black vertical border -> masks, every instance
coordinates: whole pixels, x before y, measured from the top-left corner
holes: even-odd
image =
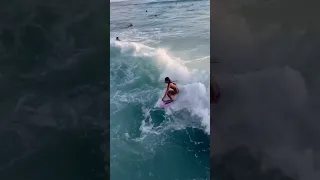
[[[213,24],[213,18],[214,12],[213,14],[214,7],[213,9],[214,4],[213,1],[210,0],[210,179],[212,179],[213,175],[213,160],[213,144],[214,146],[213,139],[213,128],[214,110],[212,101],[213,97],[212,81],[213,69],[213,64],[214,66],[213,59],[213,45],[212,40],[213,42],[212,35],[214,33]]]
[[[21,33],[19,37],[26,36],[21,45],[28,44],[34,45],[35,47],[28,47],[27,54],[37,54],[41,50],[34,48],[39,44],[44,43],[43,48],[47,48],[48,53],[53,50],[47,47],[42,38],[41,30],[31,34],[25,35],[26,31],[18,29],[23,28],[30,24],[19,27],[18,23],[26,17],[31,17],[30,21],[40,21],[30,25],[31,28],[44,30],[46,25],[50,25],[61,21],[60,16],[55,20],[54,14],[51,19],[41,15],[37,20],[33,19],[39,12],[25,12],[24,10],[30,10],[30,7],[38,8],[41,13],[45,13],[50,14],[52,9],[59,14],[60,8],[65,9],[88,4],[96,3],[101,5],[97,12],[92,12],[92,10],[88,10],[90,16],[92,15],[101,21],[100,27],[91,27],[90,21],[84,20],[87,27],[80,23],[69,27],[68,32],[75,36],[81,36],[85,38],[90,38],[93,31],[98,32],[102,36],[93,43],[85,45],[81,42],[83,47],[79,48],[92,48],[96,54],[91,54],[86,57],[89,61],[84,62],[79,66],[94,66],[98,64],[96,72],[91,72],[87,70],[78,71],[74,70],[59,71],[40,78],[19,79],[20,72],[13,71],[22,67],[22,63],[32,66],[31,69],[35,67],[34,62],[25,63],[30,59],[26,57],[19,59],[22,54],[27,52],[20,49],[16,53],[14,58],[10,56],[0,60],[0,66],[7,67],[10,76],[2,76],[11,83],[5,84],[6,88],[4,92],[11,92],[0,97],[0,102],[8,107],[6,110],[9,117],[3,116],[3,113],[0,114],[0,119],[9,122],[5,124],[1,123],[2,128],[0,132],[1,136],[9,142],[9,147],[2,144],[1,157],[10,160],[12,153],[20,152],[20,149],[14,147],[14,143],[19,144],[20,140],[12,139],[11,135],[17,136],[9,131],[11,123],[15,126],[26,127],[40,138],[48,139],[46,143],[40,144],[36,141],[33,145],[39,149],[21,158],[12,160],[9,166],[4,166],[3,161],[1,162],[0,175],[1,180],[43,179],[52,180],[60,179],[77,180],[87,179],[96,180],[101,180],[110,179],[110,133],[109,129],[110,117],[110,39],[110,0],[88,1],[90,0],[79,1],[79,4],[69,0],[63,1],[53,0],[49,2],[39,1],[30,1],[16,0],[12,2],[2,3],[4,8],[0,9],[5,20],[2,25],[6,23],[7,27],[1,27],[0,42],[4,39],[10,44],[15,45],[15,40],[21,40],[13,38],[12,28],[16,32]],[[56,131],[49,128],[40,129],[36,125],[28,124],[27,120],[29,114],[19,117],[15,117],[14,110],[15,106],[19,101],[24,91],[33,91],[34,95],[45,96],[54,99],[56,94],[67,96],[67,91],[61,87],[66,86],[69,88],[75,87],[75,84],[88,83],[92,83],[96,85],[101,84],[97,87],[104,92],[106,101],[96,104],[97,109],[103,111],[107,129],[103,134],[94,132],[93,136],[104,142],[103,145],[98,145],[86,138],[80,139],[72,133],[85,134],[81,128],[63,131]],[[90,161],[92,156],[83,157],[90,153],[92,146],[97,150],[93,156],[99,160],[99,163],[87,165],[85,161]],[[85,175],[86,172],[90,172],[92,167],[99,169],[98,175],[92,173]],[[79,76],[84,78],[72,81],[65,76]],[[71,156],[65,159],[56,156],[60,153],[65,153]],[[73,34],[72,29],[82,29],[78,34]],[[63,142],[66,147],[57,147],[56,145]],[[82,38],[74,38],[74,41],[83,41]],[[70,143],[77,142],[80,144],[75,146]],[[15,17],[16,22],[10,22],[13,18],[11,17]],[[15,8],[9,9],[4,9],[6,6]],[[77,151],[82,148],[86,149],[81,152]],[[93,7],[87,6],[81,10]],[[1,131],[7,127],[8,131]],[[28,16],[32,13],[35,13],[34,16]],[[75,14],[70,13],[70,18]],[[13,84],[18,80],[19,84]],[[48,82],[42,80],[53,80]],[[98,61],[95,65],[93,61]]]
[[[106,165],[105,167],[107,179],[110,180],[111,178],[110,163],[110,12],[110,0],[105,0],[106,4],[106,8],[107,14],[106,12],[107,32],[106,41],[107,43],[106,52],[107,57],[106,58],[106,69],[107,73],[106,77],[107,91],[107,95],[109,96],[107,99],[108,101],[106,102],[107,106],[106,105],[107,118],[106,120],[107,122],[106,144],[106,154],[105,152],[106,159],[105,157]]]
[[[215,104],[211,103],[210,110],[210,175],[210,179],[220,177],[214,180],[227,180],[231,179],[235,180],[240,179],[252,180],[265,179],[272,180],[276,179],[280,180],[292,180],[301,178],[290,175],[280,167],[275,164],[263,167],[262,160],[265,156],[268,158],[268,154],[264,152],[267,145],[259,144],[253,144],[252,147],[244,144],[242,145],[233,144],[226,152],[221,152],[213,157],[216,143],[214,141],[215,132],[213,130],[214,124],[218,124],[215,118]],[[287,31],[289,35],[291,30],[298,27],[311,32],[309,36],[314,36],[319,34],[314,34],[316,26],[311,26],[312,22],[310,15],[314,16],[314,10],[315,4],[310,3],[302,8],[299,6],[293,6],[294,2],[292,4],[285,2],[270,3],[268,6],[264,6],[267,1],[256,1],[243,6],[242,12],[249,11],[244,15],[248,23],[253,23],[249,25],[255,30],[250,33],[257,33],[269,25],[274,23],[276,24],[281,23],[281,29],[277,30],[283,33]],[[211,78],[214,74],[213,70],[219,68],[215,61],[216,61],[214,52],[216,52],[214,45],[218,43],[212,38],[217,26],[215,23],[216,5],[223,1],[214,0],[210,2],[210,70]],[[287,38],[283,40],[277,36],[275,41],[274,35],[267,36],[263,39],[270,38],[274,44],[270,43],[266,46],[265,44],[262,48],[269,48],[286,49],[287,44],[291,44],[291,39]],[[309,140],[309,136],[302,136],[302,134],[308,131],[300,131],[296,130],[299,135],[291,137],[298,140],[294,147],[298,149],[302,152],[303,148],[314,151],[310,147],[315,147],[315,141],[306,143],[297,143],[302,142],[303,137],[307,137],[306,141]],[[295,53],[299,54],[299,59],[307,60],[308,58],[304,59],[303,49],[303,45],[294,51],[279,51],[277,55],[285,55],[290,57],[294,57]],[[267,141],[269,144],[274,143],[274,146],[280,145],[280,147],[287,144],[280,141],[286,141],[281,138],[277,139],[277,136],[273,136]],[[309,23],[302,23],[296,26],[296,17],[302,17],[296,13],[297,9],[304,14],[300,22],[305,22],[307,18]],[[320,44],[310,40],[308,36],[302,41],[307,46],[311,48],[314,44]],[[249,127],[246,133],[255,138],[256,132],[261,131],[258,128],[253,131]],[[276,127],[282,128],[280,133],[284,133],[288,137],[285,126],[281,127],[283,124]],[[221,136],[220,141],[228,141],[230,137]],[[276,123],[278,116],[271,116],[275,122],[271,121],[267,123]],[[240,132],[233,133],[232,136],[241,136],[240,133],[245,131],[238,131]],[[270,128],[270,134],[275,133],[275,130]],[[224,51],[224,53],[234,50],[231,48]],[[260,56],[266,56],[264,53],[255,58],[263,58]],[[305,123],[308,119],[301,119],[300,121]],[[280,41],[281,46],[276,46],[274,45]],[[308,8],[310,8],[310,14],[306,14]],[[312,57],[311,53],[306,53],[308,57]],[[255,45],[258,46],[261,42],[257,41]],[[223,101],[223,93],[222,91],[221,101]],[[304,128],[307,128],[308,124],[304,124]],[[263,69],[261,65],[258,70]],[[290,121],[285,121],[287,122],[294,121],[291,118]],[[295,70],[300,71],[295,66]],[[299,114],[297,118],[302,118]],[[282,3],[287,4],[284,7]],[[272,103],[278,103],[278,98],[277,101]],[[288,161],[289,164],[294,162]],[[265,58],[273,58],[271,56]],[[209,96],[213,96],[211,92]],[[278,153],[275,157],[279,157]],[[293,168],[289,171],[293,172]],[[271,11],[272,16],[269,16]],[[290,15],[291,12],[295,15]],[[224,67],[228,66],[225,63]],[[213,79],[210,79],[211,84]],[[293,153],[288,151],[288,154]],[[265,49],[258,49],[261,51]],[[294,89],[296,87],[289,87]],[[264,102],[258,102],[263,104]],[[224,124],[225,127],[228,124]],[[304,144],[305,147],[301,147]]]
[[[106,57],[107,65],[106,69],[107,73],[107,80],[106,78],[107,86],[107,94],[109,95],[107,103],[107,107],[106,111],[108,115],[106,120],[107,122],[106,144],[107,145],[106,150],[106,155],[105,161],[106,159],[106,165],[105,169],[107,174],[107,179],[109,180],[111,179],[110,162],[110,12],[110,0],[106,0],[108,1],[105,1],[107,6],[106,5],[107,14],[106,12],[107,20],[107,34],[106,39],[107,45],[106,50],[107,48],[107,59]]]

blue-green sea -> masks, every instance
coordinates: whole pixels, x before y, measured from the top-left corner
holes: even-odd
[[[209,76],[210,66],[209,62],[210,56],[210,4],[209,0],[199,1],[140,0],[120,1],[111,1],[110,6],[110,117],[110,168],[112,180],[202,180],[210,178],[210,129]],[[177,84],[181,92],[175,97],[175,101],[170,107],[163,109],[159,105],[166,86],[163,79],[167,76]],[[122,41],[115,41],[117,36]]]

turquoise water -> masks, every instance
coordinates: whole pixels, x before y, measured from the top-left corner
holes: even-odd
[[[158,1],[144,0],[142,1],[123,1],[111,2],[110,37],[110,81],[111,85],[110,110],[111,117],[110,128],[110,147],[111,179],[116,180],[138,179],[149,180],[157,179],[168,180],[209,179],[210,129],[209,81],[210,31],[210,1]],[[175,102],[169,108],[165,109],[158,107],[166,86],[163,82],[166,75],[176,82],[180,90]],[[120,38],[121,42],[115,41],[116,36]],[[133,27],[129,27],[132,22]]]

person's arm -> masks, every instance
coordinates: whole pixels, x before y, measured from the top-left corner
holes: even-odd
[[[169,85],[168,85],[164,95],[162,99],[163,102],[164,100],[164,99],[167,94],[169,89]]]

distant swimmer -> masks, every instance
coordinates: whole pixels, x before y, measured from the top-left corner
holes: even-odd
[[[116,41],[121,41],[118,36],[117,38],[116,36]]]
[[[129,28],[133,26],[133,24],[131,22],[130,25],[127,27]]]
[[[177,88],[176,84],[172,82],[169,78],[170,77],[166,77],[165,79],[165,83],[169,84],[167,86],[167,87],[166,91],[162,99],[163,102],[164,100],[164,99],[167,95],[171,101],[174,101],[172,97],[173,96],[179,93],[179,89]]]
[[[148,12],[147,9],[146,12]]]

